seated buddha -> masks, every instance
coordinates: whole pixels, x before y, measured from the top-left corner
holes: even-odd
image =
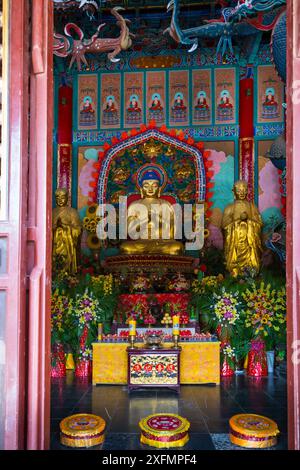
[[[171,203],[166,200],[161,198],[162,182],[162,177],[157,169],[148,167],[145,171],[141,172],[138,179],[138,183],[140,188],[141,198],[131,203],[128,208],[127,215],[128,234],[130,239],[121,243],[120,250],[122,254],[132,255],[141,254],[152,254],[179,255],[183,253],[184,248],[182,243],[174,239],[175,229],[175,212]]]

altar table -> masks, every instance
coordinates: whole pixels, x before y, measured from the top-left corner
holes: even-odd
[[[183,342],[179,343],[182,348],[180,359],[180,384],[207,384],[209,383],[220,384],[220,343],[217,341],[202,342]],[[127,365],[128,367],[127,351],[128,343],[119,343],[97,342],[93,344],[93,378],[92,376],[93,385],[100,384],[127,384]],[[144,343],[136,343],[137,347],[144,348]],[[164,347],[171,347],[173,343],[164,343]]]

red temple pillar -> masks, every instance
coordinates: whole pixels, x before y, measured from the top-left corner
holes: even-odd
[[[72,186],[71,188],[72,164],[72,128],[73,88],[67,85],[63,85],[59,87],[58,108],[58,128],[57,133],[58,147],[57,170],[57,187],[66,188],[69,194],[69,205],[71,205],[71,194]]]
[[[248,182],[248,199],[253,201],[254,197],[254,128],[253,123],[254,109],[253,86],[253,78],[245,78],[240,81],[239,110],[240,140],[239,138],[239,178]]]

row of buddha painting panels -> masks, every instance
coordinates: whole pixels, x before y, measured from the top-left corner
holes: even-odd
[[[79,130],[134,128],[154,120],[158,126],[165,124],[171,126],[236,124],[238,113],[238,98],[237,93],[238,87],[239,69],[234,67],[195,69],[191,70],[149,71],[91,74],[79,74],[77,84],[77,121],[73,126]],[[257,71],[257,123],[283,122],[283,112],[282,105],[284,97],[283,86],[273,66],[258,66]]]

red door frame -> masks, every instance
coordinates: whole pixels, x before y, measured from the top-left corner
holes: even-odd
[[[299,187],[300,161],[299,157],[300,141],[300,103],[299,97],[300,63],[300,26],[300,9],[299,0],[288,0],[287,5],[287,122],[287,239],[287,343],[288,385],[288,435],[289,449],[300,450],[300,346],[299,342],[300,338],[300,200]]]
[[[52,51],[53,29],[53,1],[43,0],[33,0],[30,7],[28,0],[14,0],[7,2],[9,6],[9,49],[8,53],[9,73],[9,81],[8,168],[8,221],[0,224],[0,235],[6,237],[8,242],[8,261],[7,274],[0,277],[0,289],[6,290],[6,326],[5,333],[6,355],[5,382],[5,449],[47,449],[50,445],[50,339],[51,261],[52,166],[53,112],[53,58]]]
[[[1,289],[6,291],[6,311],[5,334],[6,357],[5,378],[5,426],[4,449],[13,449],[24,448],[25,438],[25,418],[26,368],[26,361],[25,357],[26,345],[26,233],[28,152],[28,72],[28,62],[27,55],[29,31],[26,31],[26,25],[23,18],[28,15],[25,3],[18,0],[14,2],[4,2],[5,13],[8,17],[9,37],[7,60],[8,60],[8,77],[3,78],[8,85],[8,132],[7,153],[8,163],[7,167],[8,175],[8,208],[7,221],[1,224],[1,236],[5,236],[7,240],[7,251],[8,261],[6,278],[1,276],[0,283]]]
[[[52,50],[53,34],[53,2],[46,0],[33,0],[32,5],[31,17],[32,29],[32,63],[30,79],[30,140],[28,214],[28,242],[31,246],[31,263],[29,277],[29,306],[28,363],[27,439],[26,449],[44,449],[50,447],[50,384],[51,327],[50,318],[51,286],[52,204],[52,170],[53,150],[52,146],[54,117],[53,112],[53,54]]]

